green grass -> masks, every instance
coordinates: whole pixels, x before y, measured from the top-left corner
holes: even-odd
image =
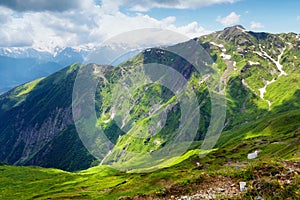
[[[184,192],[188,192],[188,187],[201,187],[199,177],[203,177],[203,173],[213,177],[220,175],[232,178],[235,182],[246,180],[249,184],[258,178],[266,188],[262,194],[253,188],[244,194],[244,199],[251,199],[251,195],[261,194],[267,199],[272,198],[271,188],[276,186],[275,178],[269,174],[274,169],[285,172],[286,168],[278,168],[284,161],[281,159],[296,161],[300,161],[300,110],[297,110],[274,115],[270,114],[252,123],[247,123],[240,126],[231,131],[227,131],[223,132],[216,148],[205,157],[199,159],[198,155],[202,152],[199,149],[191,150],[179,157],[170,159],[162,163],[163,167],[168,167],[149,173],[127,173],[116,170],[106,166],[98,166],[85,170],[71,173],[55,169],[48,169],[35,167],[0,166],[0,198],[5,199],[46,199],[50,198],[55,199],[70,198],[81,199],[117,199],[122,196],[127,196],[131,197],[139,195],[153,196],[160,197],[166,195],[170,192],[172,187],[179,186]],[[279,199],[293,194],[296,199],[297,196],[299,177],[297,175],[290,185],[284,185],[283,188],[276,188],[276,198]],[[259,158],[248,162],[246,157],[248,153],[258,149],[262,151],[259,152]],[[264,179],[271,179],[270,183],[275,185],[265,185]],[[232,165],[240,165],[240,170],[233,170]],[[259,169],[267,173],[263,175],[259,174]],[[200,169],[196,166],[195,162],[200,162]],[[193,148],[201,147],[196,142]],[[194,185],[199,181],[199,185]]]
[[[29,83],[28,83],[24,85],[22,86],[24,87],[20,87],[20,90],[18,94],[16,95],[17,97],[27,94],[34,89],[34,88],[40,81],[44,79],[45,78],[42,78],[38,79]]]
[[[156,55],[154,50],[148,55],[142,53],[112,69],[106,70],[97,88],[95,107],[99,120],[87,125],[86,130],[100,126],[106,135],[116,146],[108,159],[117,160],[114,165],[120,168],[137,165],[149,157],[148,164],[142,169],[132,169],[127,173],[118,171],[107,166],[98,166],[82,171],[72,172],[36,167],[25,167],[7,166],[0,162],[0,199],[116,199],[120,197],[146,196],[161,197],[174,193],[185,194],[191,192],[191,188],[201,188],[201,183],[210,184],[210,178],[205,178],[207,174],[212,180],[219,175],[229,177],[235,182],[246,180],[250,185],[257,178],[265,189],[259,192],[257,187],[251,188],[239,198],[250,199],[262,193],[265,199],[295,197],[299,191],[299,176],[295,176],[290,185],[282,188],[274,177],[275,171],[287,172],[287,167],[282,163],[288,161],[299,161],[300,153],[300,111],[299,62],[294,56],[300,58],[299,51],[294,48],[285,51],[282,60],[284,68],[289,75],[280,77],[276,82],[268,86],[264,97],[273,103],[269,112],[267,102],[260,99],[258,89],[264,87],[264,81],[276,78],[278,74],[275,65],[251,52],[250,50],[259,51],[258,42],[267,47],[267,52],[275,58],[279,54],[278,47],[272,42],[281,43],[275,35],[251,34],[227,38],[216,33],[199,39],[212,50],[211,54],[222,74],[226,69],[225,63],[220,57],[221,49],[209,45],[209,41],[214,41],[219,44],[223,44],[236,63],[236,70],[230,73],[227,84],[227,125],[213,150],[206,152],[200,149],[203,136],[209,124],[211,107],[208,89],[205,84],[199,84],[201,75],[190,69],[186,61],[166,51],[164,58]],[[131,156],[130,153],[121,155],[124,148],[130,152],[147,152],[158,151],[172,139],[178,128],[178,121],[181,115],[177,99],[172,92],[156,83],[137,88],[131,87],[135,104],[131,105],[131,102],[123,102],[125,108],[119,110],[118,114],[124,116],[128,111],[131,119],[126,122],[138,125],[132,128],[127,136],[110,118],[112,114],[111,104],[114,99],[113,91],[123,91],[123,86],[117,89],[116,84],[121,78],[121,74],[145,63],[158,63],[170,66],[185,75],[197,96],[198,103],[202,105],[200,111],[201,117],[200,128],[194,141],[190,147],[186,143],[174,144],[179,146],[178,150],[185,148],[190,149],[181,155],[174,153],[174,157],[165,157],[161,160],[151,160],[150,154],[143,157]],[[39,129],[46,119],[54,119],[52,111],[62,108],[66,111],[71,105],[72,90],[76,73],[81,65],[77,63],[47,78],[34,81],[16,88],[5,96],[1,96],[0,124],[1,144],[12,148],[3,153],[14,163],[23,152],[24,142],[15,146],[14,140],[18,139],[17,128],[12,126],[20,121],[16,116],[24,120],[24,124]],[[86,168],[97,163],[83,146],[72,123],[72,122],[61,131],[44,147],[37,152],[32,152],[27,161],[34,159],[44,166],[53,166],[72,171]],[[158,116],[162,110],[148,116],[152,108],[150,104],[161,105],[163,109],[172,104],[177,104],[167,112],[166,125],[153,137],[149,132],[150,119]],[[248,41],[253,46],[238,46],[249,52],[237,53],[237,43],[241,40]],[[259,159],[247,161],[247,154],[259,149]],[[132,82],[143,81],[146,77],[130,76]],[[295,42],[293,35],[282,35]],[[248,61],[261,63],[250,67]],[[246,80],[249,88],[242,85],[242,79]],[[198,158],[202,153],[209,153],[204,158]],[[150,173],[136,173],[142,171],[154,171]],[[240,170],[232,170],[237,164]],[[117,161],[125,158],[126,163]],[[267,171],[260,175],[259,170]],[[200,166],[196,166],[195,162],[200,162]],[[128,108],[134,106],[129,113]],[[174,187],[180,190],[174,191]]]

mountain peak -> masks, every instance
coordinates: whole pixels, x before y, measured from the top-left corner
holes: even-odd
[[[229,27],[225,28],[223,31],[220,31],[227,34],[238,34],[247,32],[247,30],[241,25],[237,25]]]
[[[242,31],[246,31],[246,29],[241,25],[233,25],[235,26],[227,27],[223,30],[225,31],[226,30],[231,30],[229,29],[233,30],[237,29]]]
[[[250,39],[249,31],[246,30],[243,26],[239,25],[235,25],[235,26],[228,27],[221,31],[216,32],[214,35],[214,37],[218,38],[223,39],[226,41],[228,41],[232,42],[236,45],[241,45],[245,43],[245,42],[250,44],[249,41]]]

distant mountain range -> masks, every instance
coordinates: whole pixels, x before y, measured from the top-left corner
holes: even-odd
[[[169,90],[158,84],[147,85],[135,91],[132,103],[129,110],[119,110],[127,117],[118,120],[130,124],[138,124],[140,128],[129,127],[127,135],[118,125],[115,111],[111,105],[112,93],[117,81],[123,78],[123,74],[142,64],[156,63],[169,66],[184,76],[192,86],[201,105],[199,127],[194,143],[189,149],[198,148],[205,135],[210,122],[211,100],[208,89],[205,83],[206,78],[198,74],[193,67],[184,59],[169,52],[170,49],[189,49],[191,40],[168,48],[164,50],[150,48],[122,63],[117,67],[112,68],[102,65],[89,65],[73,64],[47,77],[19,86],[0,96],[0,160],[9,164],[22,165],[37,165],[45,167],[53,167],[71,171],[86,168],[97,163],[96,159],[89,153],[80,140],[74,124],[72,113],[72,95],[75,78],[81,68],[90,67],[93,72],[101,75],[99,84],[95,96],[95,109],[97,113],[97,121],[94,125],[102,128],[106,136],[115,146],[109,153],[102,158],[104,163],[118,165],[139,162],[138,158],[132,157],[130,153],[138,151],[145,152],[153,155],[165,146],[169,144],[179,131],[178,122],[181,115],[179,103],[174,94]],[[258,147],[265,151],[265,156],[276,155],[289,158],[299,154],[300,78],[300,39],[298,34],[290,33],[275,34],[246,31],[242,26],[235,26],[192,40],[198,42],[212,58],[221,76],[221,80],[225,86],[227,104],[226,111],[226,119],[223,126],[225,134],[215,147],[221,147],[225,144],[230,145],[226,151],[231,159],[240,159],[232,156],[241,149],[244,154]],[[49,74],[67,64],[82,59],[82,54],[68,48],[53,57],[42,55],[50,59],[46,64],[40,64],[36,58],[11,58],[3,57],[2,65],[9,76],[2,80],[11,81],[15,73],[23,70],[28,76],[14,82],[10,86],[23,81]],[[149,119],[161,114],[166,114],[166,125],[156,135],[152,135],[149,126]],[[153,111],[151,107],[153,103],[159,108],[166,108]],[[137,137],[141,132],[148,137],[143,138]],[[129,88],[124,84],[124,91]]]
[[[83,58],[87,51],[79,51],[72,48],[68,47],[66,48],[58,49],[53,53],[45,52],[36,50],[32,48],[0,48],[0,94],[9,90],[16,86],[24,83],[29,82],[38,78],[47,76],[75,62],[83,62]]]

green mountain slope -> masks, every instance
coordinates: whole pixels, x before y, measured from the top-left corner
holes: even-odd
[[[187,158],[182,157],[184,161],[168,168],[149,173],[125,173],[106,166],[97,166],[90,169],[72,173],[54,169],[46,169],[38,167],[28,167],[0,166],[0,197],[4,199],[72,199],[133,199],[133,197],[140,199],[165,199],[177,198],[183,195],[194,195],[199,191],[219,197],[225,197],[230,194],[236,199],[252,199],[259,195],[267,199],[299,199],[299,183],[300,179],[299,174],[299,140],[299,124],[300,110],[296,112],[286,112],[278,115],[274,118],[270,116],[248,124],[244,126],[238,126],[235,130],[224,132],[216,148],[209,154],[201,159],[191,151]],[[231,193],[232,188],[238,188],[239,181],[246,181],[248,190],[242,193],[238,189]],[[261,150],[257,159],[247,161],[247,154],[257,149]],[[218,188],[222,188],[225,192],[220,192]],[[196,166],[198,161],[200,165]]]
[[[72,92],[71,88],[73,84],[79,64],[75,64],[67,68],[48,77],[20,86],[1,96],[0,125],[1,160],[9,164],[26,165],[40,165],[46,167],[54,167],[70,170],[80,169],[90,167],[89,163],[94,159],[87,151],[81,143],[73,125],[71,106],[72,98]]]
[[[203,75],[199,74],[188,61],[168,50],[181,49],[188,49],[190,43],[186,42],[163,50],[154,48],[146,50],[117,67],[94,65],[83,66],[79,64],[75,64],[50,76],[18,87],[0,97],[0,160],[11,165],[38,165],[44,167],[53,167],[71,171],[87,168],[97,163],[96,159],[86,149],[82,143],[75,128],[72,116],[72,95],[75,78],[79,69],[88,67],[100,76],[96,93],[95,106],[98,121],[91,125],[103,129],[106,137],[115,145],[109,154],[101,156],[102,163],[130,168],[135,162],[139,165],[143,157],[138,158],[131,153],[141,152],[153,157],[157,155],[163,147],[170,145],[178,145],[188,149],[199,148],[210,123],[211,100],[208,86],[205,83]],[[240,26],[236,26],[193,40],[200,43],[216,64],[222,82],[226,87],[227,110],[224,131],[216,147],[224,145],[230,145],[227,140],[234,138],[237,143],[248,138],[272,137],[276,139],[274,147],[267,147],[268,155],[275,154],[279,149],[275,148],[277,144],[288,144],[299,135],[298,129],[299,125],[298,121],[290,122],[291,118],[297,119],[300,107],[300,87],[299,80],[300,70],[298,57],[299,57],[300,40],[297,34],[276,34],[248,32]],[[135,89],[130,106],[130,110],[120,109],[117,116],[111,103],[114,98],[113,93],[117,86],[117,82],[123,78],[123,74],[143,64],[156,63],[169,66],[181,74],[187,79],[197,97],[197,101],[201,105],[199,127],[193,144],[189,147],[183,140],[181,144],[172,144],[172,139],[180,134],[178,124],[182,115],[176,94],[157,83],[145,85]],[[166,125],[155,135],[151,134],[152,120],[161,115],[166,115]],[[288,150],[289,153],[279,155],[288,158],[298,155],[298,139]],[[177,162],[171,156],[157,164],[159,168],[169,166]],[[250,149],[245,149],[243,156],[258,147],[253,144]],[[292,125],[279,127],[281,120]],[[154,106],[162,109],[152,110]],[[128,134],[122,129],[128,129]],[[137,137],[143,133],[143,137]]]

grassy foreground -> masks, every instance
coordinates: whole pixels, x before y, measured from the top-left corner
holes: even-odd
[[[191,150],[181,157],[183,161],[173,166],[150,173],[129,173],[121,172],[106,166],[97,166],[86,170],[71,173],[56,169],[49,169],[37,167],[0,166],[0,199],[132,199],[175,199],[183,195],[196,195],[200,198],[205,198],[206,193],[210,193],[212,198],[251,199],[256,199],[259,195],[265,199],[299,199],[300,187],[300,148],[300,110],[291,112],[280,113],[275,116],[266,116],[252,123],[245,123],[233,130],[223,132],[215,149],[202,159],[197,156],[198,150]],[[251,160],[247,160],[247,154],[255,150],[259,151],[258,158]],[[246,181],[247,191],[239,192],[239,181]],[[194,146],[200,145],[195,142]]]
[[[178,197],[182,195],[192,195],[198,192],[210,192],[216,197],[234,197],[234,199],[253,199],[259,195],[267,199],[299,199],[300,186],[299,167],[299,163],[295,162],[270,159],[268,160],[264,159],[249,163],[242,162],[224,166],[218,169],[206,169],[202,164],[199,168],[194,165],[189,167],[181,165],[149,174],[128,174],[119,172],[104,166],[95,167],[88,170],[75,173],[70,173],[54,169],[45,169],[37,167],[26,167],[4,166],[0,167],[1,175],[1,179],[0,186],[1,190],[0,195],[0,199],[130,199],[134,197],[138,199],[159,199],[166,198],[170,199]],[[239,192],[238,182],[246,180],[248,190],[245,192]],[[227,192],[218,191],[221,188]]]

